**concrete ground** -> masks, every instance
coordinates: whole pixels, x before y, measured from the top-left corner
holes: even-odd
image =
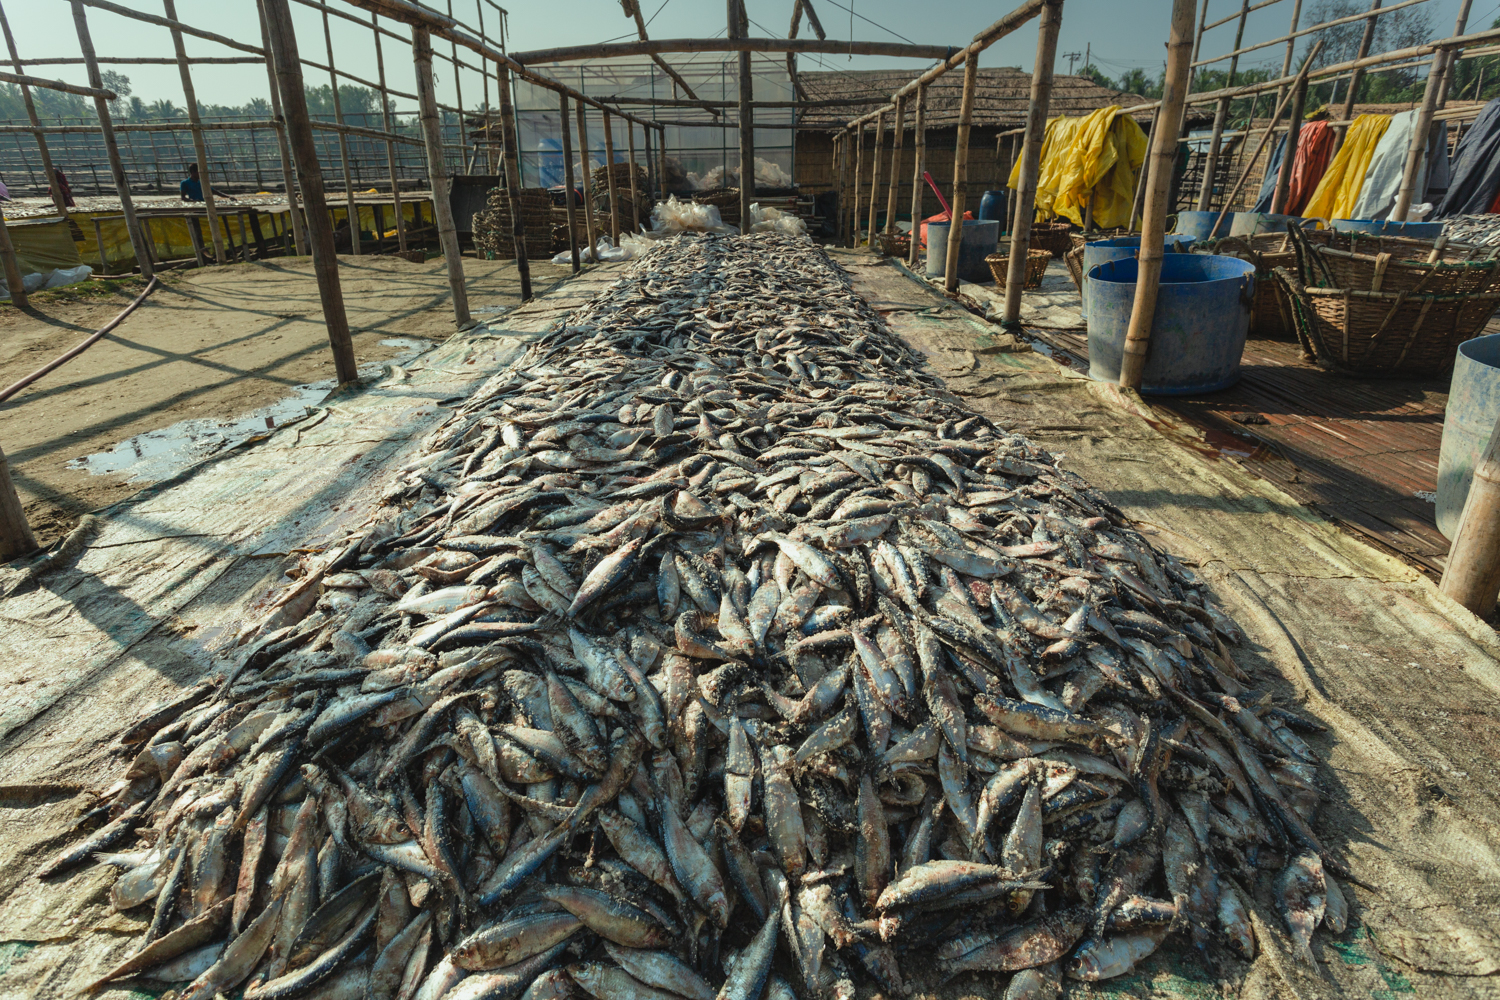
[[[286,258],[165,273],[161,286],[129,319],[86,353],[0,405],[0,439],[28,517],[43,546],[68,530],[79,516],[130,495],[161,477],[162,465],[102,475],[68,467],[69,462],[190,419],[206,423],[194,425],[199,450],[214,446],[217,425],[289,398],[297,386],[332,378],[334,369],[310,258]],[[414,265],[393,257],[347,256],[340,260],[340,276],[357,359],[367,370],[450,337],[455,331],[446,267],[440,258]],[[28,313],[0,304],[0,387],[6,387],[66,351],[113,318],[145,285],[139,276],[100,280],[34,295]],[[513,262],[465,258],[470,306],[476,320],[494,317],[520,303],[519,281]],[[545,262],[532,265],[536,294],[543,294],[570,272]]]

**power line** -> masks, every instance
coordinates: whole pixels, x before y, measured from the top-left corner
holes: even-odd
[[[874,26],[898,38],[911,44],[916,44],[912,40],[888,27],[855,12],[852,6],[846,6],[836,0],[824,0],[834,6],[847,11],[851,14],[851,41],[853,36],[852,22],[854,18],[858,19]]]

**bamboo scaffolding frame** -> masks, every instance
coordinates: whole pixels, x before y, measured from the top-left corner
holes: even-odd
[[[452,297],[456,325],[462,330],[471,324],[463,268],[449,196],[451,190],[441,143],[432,69],[433,53],[430,34],[423,28],[415,28],[412,34],[412,47],[418,92],[421,97],[421,118],[426,147],[433,207]]]
[[[84,0],[71,0],[72,13],[80,47],[87,62],[89,78],[103,142],[117,193],[120,199],[127,230],[143,276],[149,279],[154,273],[147,241],[137,218],[124,166],[115,137],[108,105],[110,91],[103,89],[101,73],[94,59],[95,53],[87,22]]]
[[[518,139],[508,71],[503,64],[496,68],[503,133],[505,178],[509,195],[515,256],[523,301],[531,301],[533,294],[524,219],[521,212],[520,193],[520,172],[518,150]],[[460,268],[459,274],[461,286],[462,273]],[[455,239],[455,257],[457,248]]]
[[[914,162],[912,180],[911,212],[912,224],[907,261],[909,269],[916,269],[921,236],[920,227],[923,177],[926,167],[926,107],[927,85],[923,84],[916,89],[916,106],[914,126]]]
[[[522,65],[565,62],[599,58],[613,58],[668,53],[742,52],[848,54],[934,59],[947,59],[954,51],[948,46],[885,42],[789,38],[746,38],[686,38],[568,46],[514,53],[511,58]]]
[[[1021,303],[1030,247],[1031,219],[1034,213],[1036,188],[1051,91],[1058,36],[1062,17],[1062,0],[1048,0],[1042,8],[1019,182],[1016,195],[1015,223],[1012,227],[1002,325],[1011,329],[1019,328]]]
[[[47,181],[49,194],[58,212],[65,217],[69,214],[51,157],[50,151],[43,135],[37,133],[35,137],[38,146],[40,162]],[[9,54],[18,74],[23,65],[2,5],[0,7],[0,29],[3,33]],[[40,119],[29,86],[22,83],[19,87],[28,119],[33,126],[40,126]],[[19,137],[17,143],[20,149]]]
[[[289,210],[294,249],[298,256],[307,256],[311,251],[305,221],[299,208],[299,198],[295,175],[294,160],[287,128],[280,124],[275,130],[278,142],[278,149]],[[257,9],[262,38],[262,46],[267,54],[265,62],[267,72],[271,107],[276,123],[284,123],[280,94],[275,51],[270,39],[268,21],[265,13],[264,0],[257,0]]]
[[[1229,98],[1221,98],[1216,109],[1197,205],[1198,211],[1208,211],[1212,200],[1214,180],[1222,147],[1222,138],[1230,106]],[[1239,47],[1242,41],[1250,6],[1248,0],[1243,0],[1236,33],[1235,48]],[[1234,87],[1238,64],[1238,55],[1231,56],[1226,82],[1229,87]]]
[[[1193,66],[1195,68],[1232,58],[1267,47],[1289,41],[1327,28],[1374,17],[1425,2],[1430,0],[1404,0],[1391,6],[1334,19],[1305,28],[1265,41],[1241,47],[1237,44],[1236,48],[1219,56],[1200,60],[1195,59]]]
[[[394,141],[388,136],[385,141],[387,156],[387,162],[394,205],[395,225],[399,251],[405,253],[408,249],[406,231],[400,191],[397,156]],[[378,23],[378,15],[371,13],[371,22],[376,59],[383,122],[387,133],[394,133],[395,129],[386,81],[381,34]],[[382,224],[378,239],[384,240],[384,228]]]
[[[347,221],[349,225],[351,253],[356,256],[362,255],[359,217],[351,174],[349,150],[346,132],[340,131],[338,135],[339,156],[346,202]],[[331,87],[331,97],[336,121],[341,127],[344,123],[337,73],[334,69],[334,54],[329,15],[325,10],[321,16]]]
[[[192,137],[195,160],[199,173],[201,193],[210,230],[216,263],[221,264],[227,263],[224,241],[220,228],[215,196],[210,178],[206,142],[189,66],[186,62],[186,52],[182,31],[176,27],[169,29],[179,62],[180,74]],[[175,0],[163,0],[165,15],[176,22]]]
[[[261,0],[267,36],[271,46],[287,124],[288,139],[296,162],[298,178],[305,201],[313,266],[339,383],[351,382],[359,377],[341,288],[331,220],[324,196],[322,176],[308,114],[295,33],[287,0]]]

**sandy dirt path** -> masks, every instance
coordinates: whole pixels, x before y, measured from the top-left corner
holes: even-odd
[[[334,371],[310,258],[290,258],[172,273],[151,298],[114,332],[77,359],[0,405],[0,438],[30,522],[44,546],[69,528],[80,515],[132,494],[153,480],[67,468],[68,461],[104,450],[135,435],[191,419],[228,420],[287,398],[296,386],[331,378]],[[441,259],[415,265],[392,257],[341,257],[340,274],[358,362],[367,366],[412,353],[420,343],[443,341],[455,331],[445,268]],[[31,314],[0,306],[0,386],[9,385],[67,350],[110,320],[144,285],[137,277],[91,283],[34,296]],[[465,259],[470,305],[477,321],[521,302],[514,262]],[[538,295],[570,272],[543,262],[532,266]]]

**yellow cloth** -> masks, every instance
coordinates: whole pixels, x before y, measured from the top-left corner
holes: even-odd
[[[1378,144],[1390,125],[1391,115],[1359,115],[1349,127],[1343,144],[1328,167],[1302,213],[1304,217],[1331,219],[1349,218],[1358,200],[1366,173]]]
[[[1134,120],[1121,114],[1118,106],[1112,105],[1082,117],[1060,116],[1049,121],[1043,142],[1036,200],[1036,221],[1043,221],[1059,215],[1081,226],[1089,198],[1093,197],[1093,222],[1099,228],[1128,227],[1133,206],[1137,178],[1145,159],[1148,144],[1146,134]],[[1019,186],[1020,164],[1018,159],[1007,184],[1013,189]]]
[[[66,219],[55,218],[10,221],[8,229],[22,274],[47,273],[53,270],[75,267],[82,262]]]

